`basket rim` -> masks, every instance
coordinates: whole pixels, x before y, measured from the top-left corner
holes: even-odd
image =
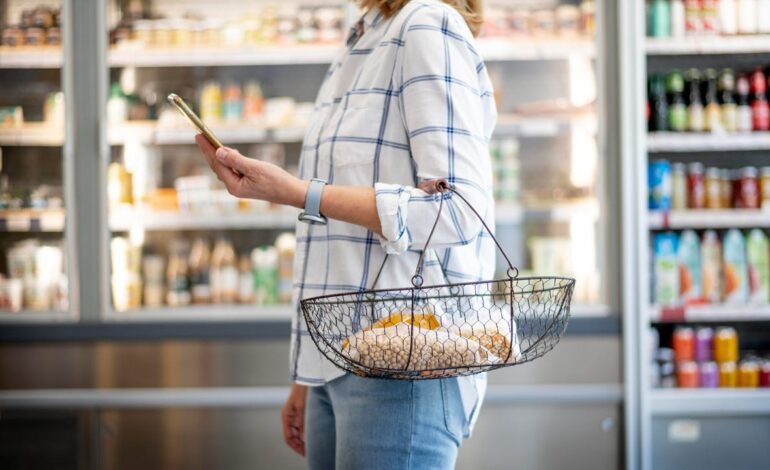
[[[366,289],[362,290],[328,294],[300,299],[301,306],[304,307],[305,303],[322,303],[322,300],[346,296],[368,294],[378,294],[392,292],[397,292],[423,290],[441,288],[448,288],[500,282],[530,281],[547,280],[553,280],[566,281],[565,284],[540,290],[537,292],[548,292],[564,288],[575,285],[577,279],[564,276],[530,276],[526,277],[506,278],[478,281],[473,281],[458,283],[437,284],[417,287],[413,286],[409,287],[376,289]]]

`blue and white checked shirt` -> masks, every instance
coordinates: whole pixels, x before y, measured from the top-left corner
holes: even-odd
[[[488,144],[497,118],[491,83],[467,25],[457,11],[438,0],[413,0],[392,18],[387,19],[376,9],[363,15],[364,33],[335,59],[320,90],[300,158],[300,178],[324,178],[331,184],[375,187],[377,208],[384,237],[352,224],[331,220],[325,227],[297,223],[294,296],[295,314],[292,324],[291,371],[293,381],[310,386],[323,384],[345,373],[321,355],[309,335],[297,301],[302,298],[369,289],[386,252],[391,255],[378,282],[377,288],[407,287],[438,209],[438,198],[415,188],[421,180],[444,177],[476,207],[490,227],[494,227],[494,205]],[[458,199],[446,194],[444,211],[431,243],[423,275],[425,285],[486,280],[493,278],[495,265],[495,246],[474,214]],[[485,374],[458,378],[470,432],[486,388]]]

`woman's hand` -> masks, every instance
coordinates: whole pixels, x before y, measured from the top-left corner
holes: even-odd
[[[294,451],[305,457],[304,424],[304,416],[306,400],[307,386],[296,384],[292,384],[289,396],[281,412],[283,431],[285,441]]]
[[[215,149],[206,138],[199,134],[196,138],[196,142],[212,170],[225,185],[229,193],[236,197],[263,200],[274,203],[302,208],[304,204],[308,183],[293,176],[278,166],[243,156],[237,150],[226,147]]]

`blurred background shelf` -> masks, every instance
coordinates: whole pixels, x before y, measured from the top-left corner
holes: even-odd
[[[770,150],[770,132],[759,132],[728,134],[696,133],[662,132],[652,132],[647,135],[647,151],[652,152],[670,152],[723,151],[756,150]]]
[[[107,56],[110,67],[183,67],[296,65],[301,64],[330,64],[342,49],[340,44],[315,45],[260,46],[250,47],[186,49],[182,48],[154,49],[112,49]],[[595,45],[588,40],[566,41],[521,41],[482,39],[478,41],[478,52],[488,61],[562,60],[572,57],[593,57],[595,53]]]
[[[24,323],[33,325],[67,323],[76,324],[77,318],[64,311],[49,311],[23,310],[15,312],[4,310],[0,311],[0,325],[7,324],[12,324]]]
[[[243,304],[212,304],[210,305],[194,305],[175,307],[166,306],[151,308],[144,308],[112,313],[105,317],[105,322],[144,322],[203,321],[234,322],[247,320],[270,321],[290,321],[292,310],[290,305],[283,304],[269,305]]]
[[[683,307],[662,307],[658,305],[651,306],[650,311],[650,321],[661,323],[674,322],[715,322],[722,321],[726,322],[737,321],[770,321],[770,305],[765,304],[761,305],[738,305],[709,304],[705,305],[695,305]]]
[[[110,228],[114,231],[128,231],[132,228],[140,226],[146,230],[211,230],[234,229],[290,229],[294,228],[299,211],[290,209],[267,212],[197,213],[171,212],[159,212],[129,209],[113,210],[110,219]]]
[[[650,405],[653,415],[660,416],[720,416],[743,415],[763,415],[770,414],[770,389],[672,389],[662,390],[650,390]]]
[[[659,211],[650,211],[648,215],[649,228],[653,230],[672,229],[747,228],[770,228],[770,210],[766,209],[761,210],[749,209],[729,209],[721,210],[715,209],[691,210],[684,210],[667,212]]]
[[[49,69],[62,67],[63,59],[62,49],[58,47],[44,47],[37,46],[33,47],[0,47],[0,69]]]
[[[64,139],[64,132],[62,128],[41,122],[26,122],[20,126],[8,127],[0,127],[0,146],[62,146]]]
[[[60,232],[64,230],[65,222],[65,211],[62,209],[10,209],[6,210],[0,210],[0,232]]]
[[[739,54],[770,53],[770,35],[752,35],[747,36],[727,36],[705,37],[663,38],[646,38],[646,49],[647,55],[676,55]]]

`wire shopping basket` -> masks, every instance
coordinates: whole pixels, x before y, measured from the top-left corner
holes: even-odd
[[[521,277],[481,216],[463,196],[443,180],[434,180],[424,187],[430,192],[450,192],[466,204],[480,220],[508,264],[507,278],[486,281],[424,286],[422,273],[424,257],[444,206],[444,195],[440,199],[438,213],[420,256],[410,287],[390,289],[375,289],[313,297],[301,300],[301,306],[310,335],[321,352],[335,365],[358,376],[406,380],[438,378],[467,375],[528,362],[544,355],[556,345],[567,326],[575,279],[563,277]],[[373,283],[374,287],[387,260],[386,256]]]

